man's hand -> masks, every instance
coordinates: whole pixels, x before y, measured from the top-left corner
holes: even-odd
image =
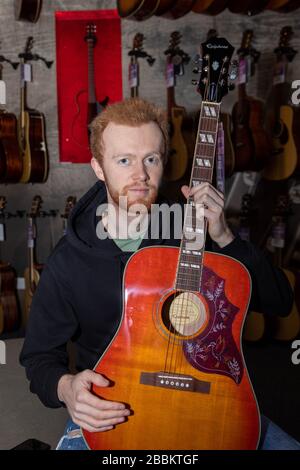
[[[226,222],[224,214],[224,195],[207,182],[204,182],[197,186],[194,186],[190,191],[188,186],[182,186],[181,190],[186,198],[192,197],[196,205],[196,214],[200,216],[203,215],[208,219],[208,232],[212,240],[218,244],[221,248],[224,247],[232,241],[234,237]]]
[[[106,431],[111,429],[117,424],[124,422],[130,412],[123,403],[109,401],[99,398],[90,392],[92,384],[101,387],[106,387],[110,384],[103,376],[91,370],[86,370],[75,375],[66,374],[61,377],[58,383],[58,397],[60,401],[64,402],[73,421],[86,430],[92,432]]]

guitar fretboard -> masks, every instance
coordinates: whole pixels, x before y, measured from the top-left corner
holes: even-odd
[[[186,206],[184,225],[177,271],[175,288],[179,290],[190,291],[199,291],[201,281],[206,231],[206,221],[204,217],[196,217],[196,208],[192,198],[188,198]],[[215,154],[217,139],[220,104],[202,101],[200,116],[190,183],[190,188],[198,185],[203,182],[212,182]]]
[[[91,103],[95,103],[96,101],[95,89],[94,76],[94,47],[93,40],[87,40],[88,48],[88,102]]]

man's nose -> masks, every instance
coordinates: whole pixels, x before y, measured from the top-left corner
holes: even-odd
[[[135,179],[141,181],[146,181],[149,177],[146,167],[143,162],[139,162],[135,164],[133,176],[134,178]]]

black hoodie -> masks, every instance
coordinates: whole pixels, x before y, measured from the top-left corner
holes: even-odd
[[[82,197],[73,210],[69,221],[67,235],[60,240],[47,262],[33,298],[29,321],[20,361],[25,368],[32,392],[37,393],[42,402],[48,407],[58,407],[62,405],[57,396],[57,384],[62,375],[70,373],[67,349],[67,343],[71,338],[76,344],[76,367],[78,371],[93,368],[110,341],[117,328],[121,316],[122,300],[122,278],[125,265],[132,254],[121,251],[110,238],[99,240],[96,235],[96,208],[108,200],[104,184],[99,181]],[[206,249],[228,255],[239,260],[248,268],[252,279],[252,294],[250,308],[270,314],[288,315],[293,301],[292,292],[284,273],[270,264],[266,257],[252,245],[237,237],[228,245],[222,249],[208,239]],[[161,238],[155,240],[143,239],[140,248],[156,245],[179,246],[179,240],[163,238],[161,234]]]

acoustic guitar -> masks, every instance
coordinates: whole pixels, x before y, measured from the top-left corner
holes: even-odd
[[[181,39],[181,34],[176,31],[171,34],[168,49],[163,53],[167,56],[166,71],[167,101],[167,106],[170,142],[169,143],[169,154],[164,173],[166,180],[171,181],[176,181],[182,178],[186,172],[188,161],[188,148],[183,133],[184,120],[187,120],[187,114],[184,107],[177,105],[175,98],[175,83],[176,75],[183,73],[183,64],[188,63],[189,57],[179,47]]]
[[[263,102],[247,95],[246,86],[248,79],[252,72],[249,68],[249,58],[250,60],[252,69],[259,58],[259,52],[250,46],[253,36],[253,30],[246,30],[243,35],[241,47],[238,51],[239,57],[239,70],[238,101],[234,106],[232,112],[233,131],[232,138],[235,154],[235,171],[244,171],[248,170],[257,171],[261,170],[264,166],[271,151],[271,143],[263,124]]]
[[[161,0],[117,0],[117,9],[119,14],[121,18],[127,18],[132,20],[141,21],[145,20],[151,17],[155,13],[159,6]]]
[[[255,311],[249,311],[246,317],[243,332],[243,339],[250,342],[254,342],[259,341],[264,337],[265,327],[265,318],[263,314],[259,312]],[[241,210],[239,220],[239,235],[241,239],[247,241],[247,242],[251,241],[250,224],[250,217],[252,210],[253,197],[250,193],[245,193],[242,198]]]
[[[289,200],[288,196],[282,194],[278,196],[274,215],[272,219],[272,227],[271,231],[270,244],[273,251],[273,263],[280,268],[283,268],[283,251],[285,247],[285,243],[286,223],[289,212]],[[294,300],[292,308],[288,316],[284,317],[277,316],[272,319],[271,330],[275,339],[282,341],[290,341],[296,338],[300,331],[300,315],[295,300]],[[290,269],[283,269],[284,272],[294,292],[296,283],[295,275]]]
[[[26,61],[32,58],[31,52],[33,45],[33,37],[29,37],[27,40],[24,53],[19,54],[21,61],[21,78],[20,101],[20,116],[18,122],[18,131],[20,150],[23,157],[23,172],[19,182],[26,183],[42,183],[47,180],[49,168],[49,159],[46,140],[45,121],[44,115],[37,110],[28,107],[26,98],[27,90],[27,77],[25,77],[25,66],[29,66]]]
[[[277,11],[283,6],[288,4],[289,2],[289,0],[270,0],[268,4],[266,5],[266,9],[268,10]]]
[[[212,15],[216,15],[222,12],[227,7],[228,1],[229,0],[196,0],[192,8],[192,11],[196,13],[207,14]]]
[[[291,87],[286,78],[287,74],[288,62],[292,61],[297,51],[290,46],[290,40],[293,34],[292,28],[288,26],[283,28],[280,33],[279,46],[275,49],[276,59],[276,64],[274,69],[273,86],[266,103],[265,123],[272,140],[271,158],[268,161],[262,173],[263,177],[269,180],[282,180],[287,178],[293,174],[297,165],[297,150],[295,140],[293,134],[293,126],[294,112],[293,108],[289,103],[290,99]]]
[[[174,20],[180,18],[184,16],[192,10],[193,5],[195,2],[195,0],[174,0],[171,4],[167,10],[160,14],[160,16],[170,19]],[[164,0],[163,2],[162,1],[163,5],[165,4]]]
[[[20,152],[18,141],[17,126],[17,119],[15,114],[7,112],[2,108],[0,111],[0,183],[14,183],[19,182],[23,171],[23,162],[22,155]],[[2,80],[2,75],[3,67],[0,62],[0,80]]]
[[[33,296],[37,287],[43,267],[43,265],[37,263],[36,258],[36,241],[37,237],[36,218],[39,216],[42,203],[42,199],[38,194],[33,198],[30,211],[27,216],[27,220],[28,240],[27,244],[28,250],[28,266],[25,270],[24,274],[25,282],[24,309],[24,315],[23,322],[25,326],[28,321]]]
[[[266,7],[269,1],[270,0],[245,0],[241,2],[242,1],[236,0],[229,0],[228,4],[228,8],[232,13],[236,13],[243,14],[250,16],[257,14],[263,11]]]
[[[0,260],[0,334],[3,332],[9,332],[15,330],[18,326],[20,317],[16,291],[16,272],[9,262]],[[6,203],[6,199],[4,196],[0,196],[0,243],[5,241],[5,229],[4,220],[5,216],[4,211]]]
[[[277,11],[281,13],[289,13],[293,11],[294,11],[300,7],[300,0],[289,0],[289,1],[279,8]]]
[[[38,21],[40,14],[42,6],[42,0],[14,0],[14,4],[15,18],[16,20],[27,21],[34,23]]]
[[[129,260],[124,273],[123,311],[119,328],[95,368],[96,372],[104,375],[112,382],[108,388],[93,387],[93,393],[109,400],[122,401],[132,408],[133,413],[126,422],[109,431],[92,433],[81,430],[89,448],[106,450],[171,449],[256,449],[259,437],[259,413],[241,350],[241,332],[251,290],[249,274],[242,264],[229,257],[204,251],[206,227],[206,221],[196,221],[195,204],[188,198],[181,247],[150,247],[139,250]],[[220,105],[222,98],[227,91],[227,74],[233,47],[223,38],[214,38],[202,44],[204,65],[199,82],[199,89],[202,96],[201,111],[190,184],[190,188],[204,181],[212,181]]]
[[[96,98],[95,76],[94,67],[94,52],[97,42],[97,28],[95,23],[89,23],[86,27],[86,34],[84,39],[87,44],[88,70],[88,88],[80,90],[76,95],[75,99],[77,111],[72,122],[71,131],[73,139],[78,145],[85,149],[89,148],[90,127],[89,127],[94,118],[104,110],[109,101],[109,97],[107,95],[100,103]]]

